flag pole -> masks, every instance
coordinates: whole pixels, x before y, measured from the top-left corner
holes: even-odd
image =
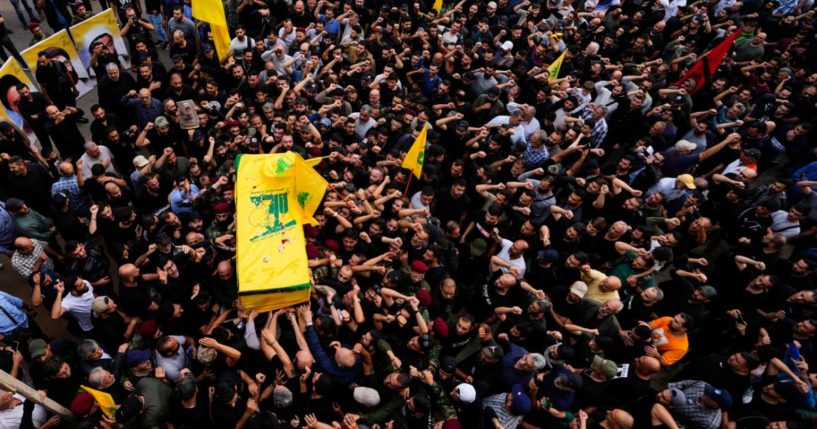
[[[413,175],[414,174],[409,174],[408,177],[407,183],[403,194],[404,196],[408,196],[408,192],[409,188]]]

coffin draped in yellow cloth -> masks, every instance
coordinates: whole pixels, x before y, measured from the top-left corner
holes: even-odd
[[[322,200],[328,184],[323,178],[296,153],[287,152],[282,154],[240,155],[236,158],[237,183],[235,188],[237,233],[237,268],[239,288],[239,296],[244,307],[257,309],[262,312],[291,306],[308,300],[311,286],[303,229],[305,223],[317,225],[313,215]]]

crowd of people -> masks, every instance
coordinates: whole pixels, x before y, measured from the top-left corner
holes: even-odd
[[[669,429],[810,428],[817,426],[815,334],[817,330],[817,153],[813,128],[817,110],[817,42],[813,1],[551,0],[446,1],[438,14],[430,1],[224,0],[232,54],[220,61],[206,25],[191,18],[189,1],[113,1],[130,49],[130,66],[100,41],[91,59],[98,86],[86,129],[70,72],[42,54],[36,75],[40,90],[17,84],[20,110],[37,143],[6,122],[0,125],[0,249],[10,257],[9,269],[30,285],[30,297],[0,292],[0,367],[68,409],[79,428],[474,428]],[[330,184],[313,226],[303,227],[313,286],[309,303],[264,314],[240,304],[235,256],[235,155],[287,152],[323,159],[315,168]],[[18,393],[0,392],[0,427],[56,429],[72,422]],[[684,74],[705,54],[738,31],[734,44],[713,74],[687,79]],[[420,178],[412,178],[401,162],[424,127],[428,136]],[[67,332],[49,338],[35,321],[34,312],[67,321]],[[37,6],[85,16],[91,5],[48,0]],[[80,385],[110,394],[119,408],[112,410]],[[547,70],[564,53],[556,76]]]

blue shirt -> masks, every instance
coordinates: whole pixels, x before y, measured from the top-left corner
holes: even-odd
[[[317,334],[312,325],[307,325],[306,330],[306,337],[311,351],[318,365],[331,377],[334,382],[341,384],[348,384],[358,379],[359,372],[361,365],[359,356],[356,360],[355,366],[351,368],[342,368],[338,366],[334,359],[326,354],[321,345]]]
[[[0,307],[3,307],[0,311],[0,333],[7,337],[13,333],[17,328],[28,328],[28,317],[26,313],[22,311],[23,301],[16,297],[5,292],[0,291]]]
[[[190,189],[188,193],[184,193],[181,189],[177,188],[172,191],[170,195],[170,201],[171,209],[176,215],[187,214],[191,214],[193,210],[193,200],[199,195],[199,188],[194,184],[190,184]]]

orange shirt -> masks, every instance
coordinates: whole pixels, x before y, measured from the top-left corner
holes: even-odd
[[[687,353],[689,345],[686,332],[680,337],[671,334],[669,325],[673,318],[671,317],[663,317],[649,322],[653,330],[653,343],[661,355],[662,359],[667,366],[671,365],[679,361]]]

